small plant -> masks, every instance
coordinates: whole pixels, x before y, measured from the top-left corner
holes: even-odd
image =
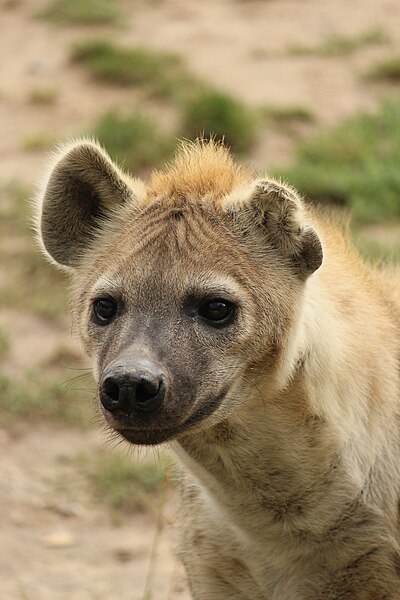
[[[369,70],[366,74],[366,78],[375,81],[385,81],[395,83],[400,83],[400,57],[393,57],[382,61],[378,63]]]
[[[29,220],[27,216],[28,201],[31,191],[15,181],[11,181],[0,190],[0,234],[5,238],[8,231],[12,230],[14,234],[17,233],[28,233]]]
[[[10,346],[9,341],[9,339],[6,333],[6,332],[1,329],[0,330],[0,360],[5,357],[6,357],[9,351]]]
[[[54,135],[47,132],[39,132],[35,133],[32,133],[23,138],[21,145],[23,150],[32,152],[46,150],[50,149],[55,143],[56,139]]]
[[[217,140],[224,140],[225,144],[237,152],[245,152],[251,149],[256,140],[257,114],[238,100],[225,93],[212,90],[203,90],[189,99],[183,107],[182,126],[182,135],[190,139],[201,137],[205,139],[212,137]]]
[[[371,262],[383,264],[384,263],[400,263],[400,243],[396,246],[388,245],[363,235],[355,235],[354,241],[360,252],[363,257]]]
[[[329,36],[318,46],[314,46],[292,45],[288,51],[289,55],[298,56],[321,56],[326,57],[345,56],[350,55],[361,48],[369,46],[385,44],[389,41],[388,35],[381,28],[373,28],[352,37],[335,34]]]
[[[113,24],[120,20],[120,12],[115,0],[52,0],[44,10],[40,12],[39,16],[56,23],[76,25],[96,25]]]
[[[313,201],[342,206],[351,209],[355,219],[361,222],[381,221],[400,218],[400,104],[397,99],[384,103],[377,114],[365,114],[355,117],[344,124],[299,146],[297,154],[297,160],[291,168],[279,173]]]
[[[16,381],[14,377],[10,378],[5,375],[0,375],[0,411],[2,419],[11,424],[22,419],[39,422],[44,419],[65,425],[86,428],[90,425],[91,418],[87,401],[82,401],[82,391],[76,392],[63,387],[59,382],[50,378],[43,380],[43,373],[30,372],[25,374]]]
[[[32,238],[29,201],[32,192],[15,183],[11,183],[0,191],[0,239],[5,242],[0,246],[0,261],[7,265],[0,289],[0,306],[19,308],[53,319],[66,310],[66,299],[62,284],[64,279],[62,275],[47,265]],[[10,235],[12,231],[12,243],[6,243]]]
[[[141,47],[131,48],[118,45],[105,40],[89,40],[76,45],[72,54],[73,60],[86,66],[97,80],[124,86],[140,86],[151,94],[161,98],[168,98],[182,93],[194,84],[194,78],[189,75],[184,68],[180,57],[175,54],[151,51]]]
[[[56,89],[51,87],[35,87],[30,90],[28,94],[28,99],[31,104],[36,105],[46,105],[44,106],[52,105],[56,103],[58,97],[58,93]]]
[[[101,118],[96,125],[93,132],[95,136],[117,162],[122,163],[126,168],[135,173],[158,165],[171,156],[174,148],[174,143],[173,139],[162,133],[156,123],[147,116],[140,113],[135,113],[128,115],[122,115],[115,112],[110,112]]]
[[[95,497],[100,501],[109,505],[113,511],[129,513],[154,509],[161,491],[168,485],[168,472],[165,461],[156,464],[145,461],[134,461],[116,452],[112,454],[101,452],[93,461],[87,461],[87,470]]]
[[[299,105],[287,106],[278,106],[268,105],[261,108],[260,112],[262,117],[263,117],[270,122],[280,124],[289,124],[302,122],[303,123],[312,123],[315,119],[313,114],[310,109]]]

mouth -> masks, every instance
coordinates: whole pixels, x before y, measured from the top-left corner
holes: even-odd
[[[158,428],[149,426],[140,428],[128,427],[130,428],[114,426],[115,431],[121,435],[124,439],[133,444],[142,445],[157,445],[174,439],[180,434],[185,433],[194,428],[217,410],[220,405],[227,394],[228,390],[226,387],[221,393],[212,400],[201,407],[185,421],[175,426],[167,428]]]

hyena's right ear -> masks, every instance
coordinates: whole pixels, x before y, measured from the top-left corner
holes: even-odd
[[[104,150],[94,142],[82,140],[72,144],[61,150],[56,157],[39,197],[38,234],[44,248],[49,257],[59,265],[70,267],[77,267],[94,237],[99,234],[121,205],[134,202],[135,192],[129,184],[129,179],[111,160]]]
[[[264,247],[272,248],[291,264],[300,277],[306,278],[319,268],[322,262],[323,254],[321,241],[317,233],[308,223],[303,214],[304,208],[302,201],[294,189],[277,181],[264,179],[253,182],[247,192],[240,190],[242,196],[227,199],[225,209],[246,236],[252,243],[252,247],[258,247],[262,251]]]

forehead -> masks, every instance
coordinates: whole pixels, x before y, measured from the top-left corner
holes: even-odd
[[[248,255],[231,234],[221,218],[207,208],[198,203],[188,201],[177,203],[156,202],[126,224],[113,241],[105,259],[101,260],[96,270],[99,276],[95,284],[95,288],[146,289],[147,293],[157,294],[157,290],[167,290],[174,295],[187,287],[198,288],[218,286],[233,294],[238,287],[245,286],[252,273]]]

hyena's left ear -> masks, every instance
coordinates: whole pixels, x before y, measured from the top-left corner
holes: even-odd
[[[38,217],[38,229],[39,239],[49,257],[59,265],[70,267],[78,267],[94,237],[102,233],[118,212],[119,207],[135,199],[135,193],[130,183],[134,183],[111,160],[105,151],[94,142],[82,140],[61,149],[56,157],[46,182],[39,196]]]
[[[295,190],[290,187],[271,180],[259,180],[254,182],[245,197],[234,194],[232,198],[228,198],[225,207],[229,214],[245,234],[254,249],[260,248],[260,244],[265,247],[271,247],[277,250],[283,258],[288,259],[300,276],[307,277],[319,268],[322,262],[323,254],[320,238],[312,227],[307,224],[303,214],[304,210],[302,202]]]

